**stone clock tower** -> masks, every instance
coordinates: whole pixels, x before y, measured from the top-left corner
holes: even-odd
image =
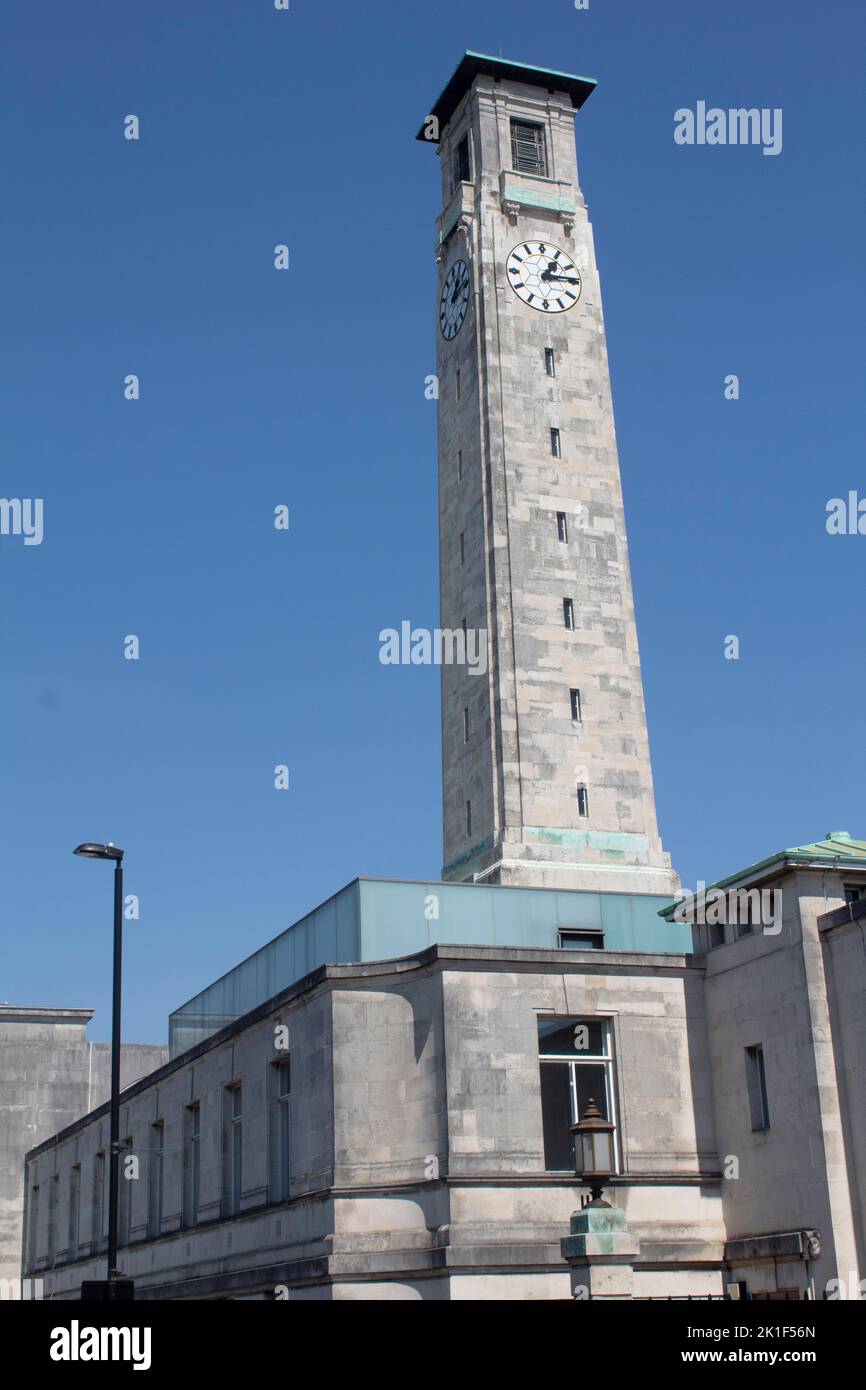
[[[444,879],[668,895],[679,885],[658,835],[598,274],[589,219],[578,181],[573,118],[596,84],[587,79],[467,52],[417,136],[438,146],[444,205],[438,224],[437,336],[441,626],[453,634],[458,656],[464,629],[469,659],[442,665],[442,727],[444,802]],[[480,660],[471,660],[480,634]]]

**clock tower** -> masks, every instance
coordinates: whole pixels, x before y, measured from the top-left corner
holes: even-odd
[[[444,204],[438,224],[437,344],[441,626],[452,647],[443,641],[442,714],[445,879],[608,892],[671,894],[678,885],[657,826],[598,273],[591,229],[577,171],[573,118],[596,86],[593,80],[467,52],[417,135],[439,148]]]

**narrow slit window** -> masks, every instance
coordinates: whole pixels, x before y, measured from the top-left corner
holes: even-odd
[[[558,540],[563,543],[568,543],[568,529],[566,512],[557,512],[557,528]]]
[[[460,545],[460,562],[462,566],[465,562],[465,533],[460,533],[459,543]]]
[[[556,458],[561,458],[561,443],[560,430],[557,428],[550,428],[550,439],[551,455]]]
[[[459,401],[461,397],[461,371],[459,367],[456,370],[456,397]]]
[[[564,625],[567,630],[574,630],[575,626],[574,615],[574,607],[572,598],[567,597],[563,599],[563,613]]]
[[[468,799],[465,804],[465,811],[466,833],[467,837],[471,836],[472,830],[471,803]]]
[[[549,347],[545,349],[545,366],[546,374],[550,377],[555,377],[556,373],[555,366],[555,353],[553,348]]]
[[[578,815],[583,818],[587,818],[589,814],[588,805],[588,790],[585,784],[578,784],[577,789],[577,793]]]
[[[458,449],[457,462],[457,475],[458,481],[463,481],[463,453],[462,449]]]
[[[576,688],[571,688],[570,693],[571,715],[572,721],[577,723],[582,722],[581,701],[580,690]]]
[[[469,715],[469,708],[464,706],[463,715],[463,739],[464,743],[467,743],[469,739],[469,730],[470,726]]]
[[[745,1054],[748,1092],[752,1131],[760,1131],[770,1129],[770,1124],[763,1049],[761,1045],[746,1047]]]

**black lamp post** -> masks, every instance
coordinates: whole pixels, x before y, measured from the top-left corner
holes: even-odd
[[[613,1134],[616,1126],[604,1119],[593,1098],[589,1098],[581,1120],[570,1126],[570,1131],[575,1137],[576,1173],[590,1189],[592,1199],[587,1205],[591,1207],[611,1207],[602,1197],[602,1191],[616,1171]]]
[[[107,1282],[104,1286],[98,1281],[87,1281],[82,1288],[82,1297],[111,1299],[132,1297],[132,1281],[118,1279],[117,1262],[118,1237],[120,1069],[121,1041],[122,930],[123,886],[123,851],[111,844],[83,843],[73,851],[78,856],[114,862],[113,1008],[112,1025],[110,1104],[109,1215],[107,1263]]]

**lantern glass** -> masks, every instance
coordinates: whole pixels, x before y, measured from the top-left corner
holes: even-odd
[[[612,1134],[608,1131],[599,1131],[592,1134],[593,1146],[593,1171],[603,1173],[612,1172],[614,1167],[613,1160],[613,1141]]]

